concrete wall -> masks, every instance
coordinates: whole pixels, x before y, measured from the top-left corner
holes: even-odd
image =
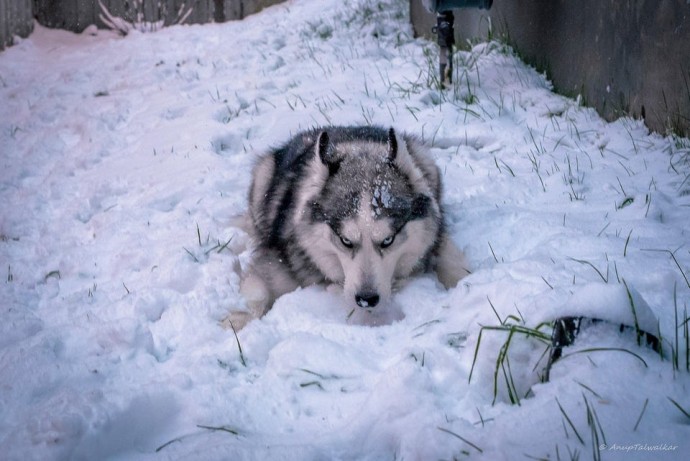
[[[529,63],[548,74],[558,92],[571,96],[581,94],[586,104],[595,108],[608,120],[624,115],[644,118],[646,124],[653,130],[664,133],[670,132],[690,136],[690,0],[495,0],[492,10],[463,9],[455,11],[456,42],[460,43],[469,38],[486,38],[491,24],[493,35],[506,41]],[[435,21],[435,17],[421,7],[421,0],[411,0],[411,13],[415,32],[430,37],[430,27]]]
[[[0,0],[0,50],[12,44],[14,36],[26,37],[33,31],[33,20],[31,0]]]

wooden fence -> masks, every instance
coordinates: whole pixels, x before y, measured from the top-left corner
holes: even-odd
[[[144,23],[153,24],[161,20],[167,25],[175,23],[178,18],[178,11],[182,15],[191,7],[191,12],[184,23],[205,23],[213,20],[214,12],[214,0],[116,0],[34,0],[34,13],[39,23],[48,27],[80,32],[93,23],[101,28],[107,28],[108,24],[101,19],[108,16],[120,18],[131,23]]]
[[[162,21],[164,26],[182,22],[188,24],[197,24],[211,22],[223,22],[228,20],[241,19],[247,15],[257,12],[266,6],[280,2],[277,0],[33,0],[35,16],[40,23],[46,26],[80,32],[89,25],[94,24],[101,28],[108,27],[107,21],[102,21],[109,16],[121,18],[128,22],[152,24]]]
[[[110,27],[108,18],[119,18],[130,23],[138,23],[141,28],[165,26],[177,23],[191,24],[196,23],[219,22],[241,19],[250,14],[256,13],[265,7],[281,2],[281,0],[59,0],[0,0],[0,50],[11,44],[15,35],[26,37],[32,32],[34,18],[41,24],[48,27],[68,30],[79,33],[93,23],[102,29]]]
[[[32,0],[0,0],[0,50],[4,49],[4,47],[13,44],[13,36],[27,37],[33,29]]]

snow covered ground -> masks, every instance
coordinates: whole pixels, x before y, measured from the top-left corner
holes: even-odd
[[[625,119],[609,124],[576,101],[552,94],[550,83],[498,43],[481,44],[458,54],[456,88],[435,90],[436,44],[411,37],[406,1],[321,1],[292,0],[237,23],[176,27],[122,38],[106,31],[78,35],[41,28],[0,57],[0,459],[394,460],[477,459],[686,459],[690,443],[690,399],[690,374],[687,370],[687,309],[690,299],[690,140],[650,134],[641,122]],[[446,208],[452,237],[466,253],[473,273],[448,292],[430,275],[413,279],[392,300],[405,317],[389,324],[382,315],[351,314],[337,293],[310,286],[280,298],[268,315],[235,334],[218,326],[229,310],[242,307],[236,268],[247,265],[252,246],[234,218],[244,212],[251,166],[257,154],[301,129],[330,123],[388,125],[425,137],[444,175]],[[586,315],[632,324],[632,305],[642,326],[663,337],[664,358],[612,325],[598,324],[583,331],[543,384],[546,322],[565,314]]]

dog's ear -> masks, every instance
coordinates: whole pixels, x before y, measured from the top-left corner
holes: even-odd
[[[395,130],[391,127],[388,132],[388,138],[387,142],[388,150],[388,160],[391,162],[395,161],[397,155],[398,149],[398,144],[396,136]]]
[[[317,139],[316,146],[316,150],[319,157],[324,164],[328,165],[330,162],[332,154],[330,151],[330,140],[327,131],[322,131],[319,135]]]
[[[329,175],[334,175],[338,170],[340,163],[336,158],[334,146],[330,141],[329,135],[326,131],[322,131],[319,135],[316,144],[316,152],[323,164],[327,166],[329,171]]]

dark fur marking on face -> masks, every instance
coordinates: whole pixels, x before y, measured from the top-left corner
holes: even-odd
[[[325,222],[329,221],[320,203],[316,202],[312,202],[310,205],[311,215],[311,221],[314,223]]]
[[[359,193],[352,191],[343,196],[327,193],[322,193],[318,202],[315,198],[311,203],[310,208],[312,222],[320,222],[325,223],[337,230],[341,222],[346,219],[355,216],[359,208],[360,197]]]
[[[410,219],[414,220],[417,219],[422,219],[428,216],[431,203],[431,198],[423,194],[417,194],[412,203]]]

